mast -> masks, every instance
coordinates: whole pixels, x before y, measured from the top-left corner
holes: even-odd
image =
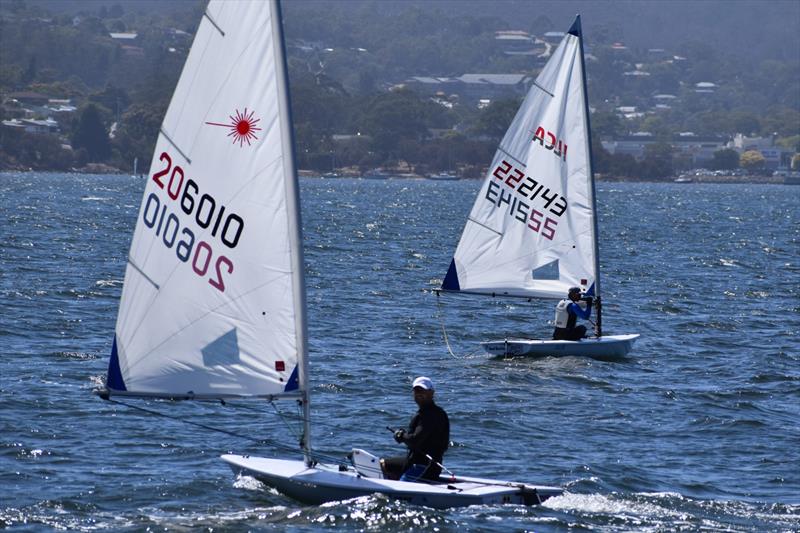
[[[596,314],[595,335],[599,338],[602,334],[602,326],[599,255],[599,239],[595,181],[593,169],[593,160],[590,117],[588,99],[587,80],[585,66],[585,58],[580,15],[578,14],[568,33],[574,35],[578,38],[583,89],[585,129],[586,133],[586,149],[588,156],[588,174],[591,187],[591,203],[593,218],[592,226],[594,249],[594,272],[595,276],[594,285],[596,308]]]
[[[308,363],[306,294],[304,276],[304,257],[302,245],[302,231],[299,194],[299,187],[295,162],[295,150],[288,72],[282,24],[281,4],[279,0],[271,0],[272,10],[271,22],[276,44],[274,51],[275,55],[277,84],[280,106],[279,114],[283,125],[281,136],[285,161],[284,167],[287,201],[287,210],[289,214],[291,239],[291,249],[292,276],[294,297],[296,342],[299,363],[298,384],[301,391],[301,398],[303,413],[303,434],[301,443],[306,465],[311,467],[310,424],[310,397],[308,373]]]

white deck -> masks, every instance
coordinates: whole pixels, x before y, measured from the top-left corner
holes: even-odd
[[[588,338],[577,341],[551,340],[541,339],[506,339],[482,342],[481,344],[490,355],[501,356],[585,356],[602,358],[607,357],[622,357],[628,354],[639,334],[628,334],[626,335],[617,335],[603,336],[599,338]]]
[[[274,459],[227,454],[221,457],[237,473],[251,476],[284,494],[305,503],[316,504],[378,493],[414,504],[438,508],[458,507],[479,504],[517,504],[532,505],[540,503],[550,497],[562,494],[562,489],[558,487],[530,485],[505,481],[476,478],[459,477],[454,479],[444,476],[440,477],[441,483],[433,484],[397,481],[364,477],[353,470],[339,471],[338,466],[320,465],[310,468],[305,465],[303,461]]]

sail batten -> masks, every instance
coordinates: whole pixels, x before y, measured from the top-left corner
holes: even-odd
[[[537,87],[552,97],[556,97],[555,96],[552,92],[549,91],[545,88],[541,86],[535,81],[534,80],[533,84],[536,88]]]
[[[191,164],[191,160],[186,154],[171,138],[164,129],[163,127],[159,130],[160,133],[172,146],[183,158],[188,164]]]
[[[274,2],[228,2],[212,0],[208,5],[160,129],[130,249],[107,381],[108,394],[153,398],[196,399],[305,397],[307,392],[305,304],[298,198],[278,3]]]
[[[220,34],[223,38],[225,35],[225,33],[209,14],[206,10],[203,15],[212,25]]]
[[[542,298],[564,298],[569,287],[578,286],[586,290],[596,286],[598,276],[593,178],[591,168],[583,57],[577,20],[578,35],[567,33],[533,84],[499,145],[471,211],[455,252],[443,288],[467,293]],[[558,271],[556,279],[538,279],[534,273],[549,264]]]
[[[516,163],[522,167],[523,169],[527,167],[527,164],[518,157],[514,155],[508,150],[502,147],[504,146],[499,146],[497,151],[504,154],[511,159]],[[535,132],[530,132],[533,133]]]

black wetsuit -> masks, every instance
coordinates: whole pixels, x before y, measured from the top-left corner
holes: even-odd
[[[442,408],[432,402],[419,409],[417,413],[413,416],[401,442],[408,446],[408,454],[404,457],[394,457],[385,459],[384,464],[388,474],[392,477],[397,478],[404,472],[413,465],[423,465],[427,467],[424,473],[421,477],[429,480],[437,480],[442,469],[433,462],[442,463],[444,454],[449,445],[449,420],[447,414]],[[428,459],[425,455],[430,455],[434,462]]]

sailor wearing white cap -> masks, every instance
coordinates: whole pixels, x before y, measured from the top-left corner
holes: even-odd
[[[397,442],[405,444],[408,449],[407,455],[382,459],[380,463],[384,474],[387,478],[414,481],[419,479],[437,480],[441,472],[443,456],[449,445],[449,420],[445,411],[433,402],[434,385],[431,379],[421,375],[414,380],[412,386],[414,399],[419,409],[410,422],[408,428],[395,431],[394,437]]]

